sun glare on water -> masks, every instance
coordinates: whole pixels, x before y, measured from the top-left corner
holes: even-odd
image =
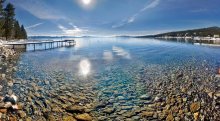
[[[83,76],[87,76],[90,72],[91,68],[91,65],[88,59],[83,59],[85,60],[81,60],[79,65],[80,71],[80,72]]]

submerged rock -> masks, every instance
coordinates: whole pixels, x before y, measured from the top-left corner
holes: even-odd
[[[105,116],[102,116],[98,117],[98,120],[101,121],[106,121],[107,119],[107,117]]]
[[[66,111],[72,113],[81,113],[85,112],[85,108],[81,106],[70,106],[66,108]]]
[[[115,110],[115,108],[107,108],[102,111],[105,113],[110,114],[114,112]]]
[[[54,116],[50,114],[47,116],[47,120],[50,121],[55,121],[56,120]]]
[[[153,117],[154,113],[155,112],[151,112],[145,111],[146,112],[142,112],[141,116],[142,114],[142,117]]]
[[[76,119],[83,121],[92,121],[92,117],[87,113],[83,113],[85,114],[80,114],[75,116]]]
[[[78,121],[76,119],[71,116],[63,116],[63,121]]]
[[[178,74],[177,75],[176,79],[182,78],[183,77],[183,73],[182,72]]]
[[[121,106],[121,109],[124,110],[130,110],[134,107],[130,106]]]
[[[122,96],[118,96],[119,101],[120,100],[123,100],[126,99]]]
[[[156,102],[160,102],[162,99],[160,97],[156,96],[154,100]]]
[[[140,99],[145,100],[150,100],[151,98],[151,96],[147,94],[143,94],[145,95],[140,96]]]

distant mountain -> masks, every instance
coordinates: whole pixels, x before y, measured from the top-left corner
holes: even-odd
[[[113,36],[100,36],[92,35],[88,35],[86,36],[30,36],[27,38],[32,39],[37,39],[35,40],[40,39],[58,39],[58,38],[62,39],[77,38],[101,38],[106,37],[104,38],[109,37],[115,37]]]
[[[49,39],[54,39],[61,38],[59,39],[73,38],[91,38],[94,36],[30,36],[27,38],[32,39],[40,39],[38,38],[42,39],[46,39],[44,38]]]
[[[199,29],[187,30],[182,31],[170,32],[160,34],[154,35],[138,36],[137,37],[137,38],[141,38],[156,37],[187,37],[185,36],[190,37],[197,37],[195,36],[204,37],[213,37],[215,35],[219,35],[220,37],[220,27],[211,27],[207,28],[203,28]]]
[[[129,38],[134,36],[122,35],[117,35],[119,36],[115,36],[113,37],[124,38]]]
[[[147,38],[164,37],[175,37],[173,38],[178,37],[214,37],[212,36],[216,35],[220,36],[220,27],[210,27],[208,28],[195,29],[189,30],[179,31],[173,32],[169,32],[160,34],[152,35],[135,36],[124,35],[114,36],[110,36],[108,37],[113,37],[130,38]],[[66,38],[95,38],[104,37],[102,36],[29,36],[29,39],[33,39],[46,38],[52,39],[57,38],[65,39]]]

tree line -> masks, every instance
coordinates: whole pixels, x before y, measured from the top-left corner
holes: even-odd
[[[5,0],[0,0],[0,37],[3,39],[9,40],[14,39],[27,39],[27,34],[25,29],[23,25],[19,25],[21,24],[15,19],[15,9],[13,4],[9,3],[7,4],[5,8],[4,9],[4,4]]]
[[[220,28],[215,26],[213,27],[203,28],[199,29],[187,30],[184,31],[170,32],[162,34],[156,35],[156,37],[166,36],[177,37],[186,37],[184,36],[193,37],[198,37],[196,36],[203,37],[214,37],[214,35],[220,35]]]
[[[195,29],[189,30],[179,31],[169,32],[160,34],[152,35],[141,36],[137,36],[137,38],[148,38],[163,37],[167,37],[165,36],[170,37],[211,37],[220,36],[220,27],[214,26],[212,27],[205,28]]]

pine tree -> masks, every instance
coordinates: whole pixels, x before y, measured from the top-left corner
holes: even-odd
[[[4,12],[3,8],[3,4],[5,0],[0,0],[0,37],[4,36],[3,35],[3,31],[4,33],[3,28],[4,20],[3,16]]]
[[[4,31],[4,35],[3,35],[6,39],[7,40],[12,38],[13,33],[14,19],[15,14],[14,10],[15,10],[14,6],[10,3],[8,4],[7,4],[6,8],[3,10],[5,11],[4,16],[4,20],[5,18],[4,22],[5,20],[3,27]]]
[[[25,29],[23,25],[21,26],[20,26],[18,21],[14,19],[15,15],[15,9],[13,5],[11,3],[7,4],[6,8],[3,8],[3,3],[6,1],[4,0],[0,0],[0,37],[4,37],[6,40],[11,39],[27,39],[27,34]]]
[[[14,38],[17,39],[21,39],[22,37],[22,33],[19,22],[16,20],[14,23]]]
[[[23,25],[21,27],[21,39],[27,39],[27,34],[25,29]]]
[[[2,15],[3,11],[3,4],[5,0],[0,0],[0,14],[2,17],[3,13]]]

